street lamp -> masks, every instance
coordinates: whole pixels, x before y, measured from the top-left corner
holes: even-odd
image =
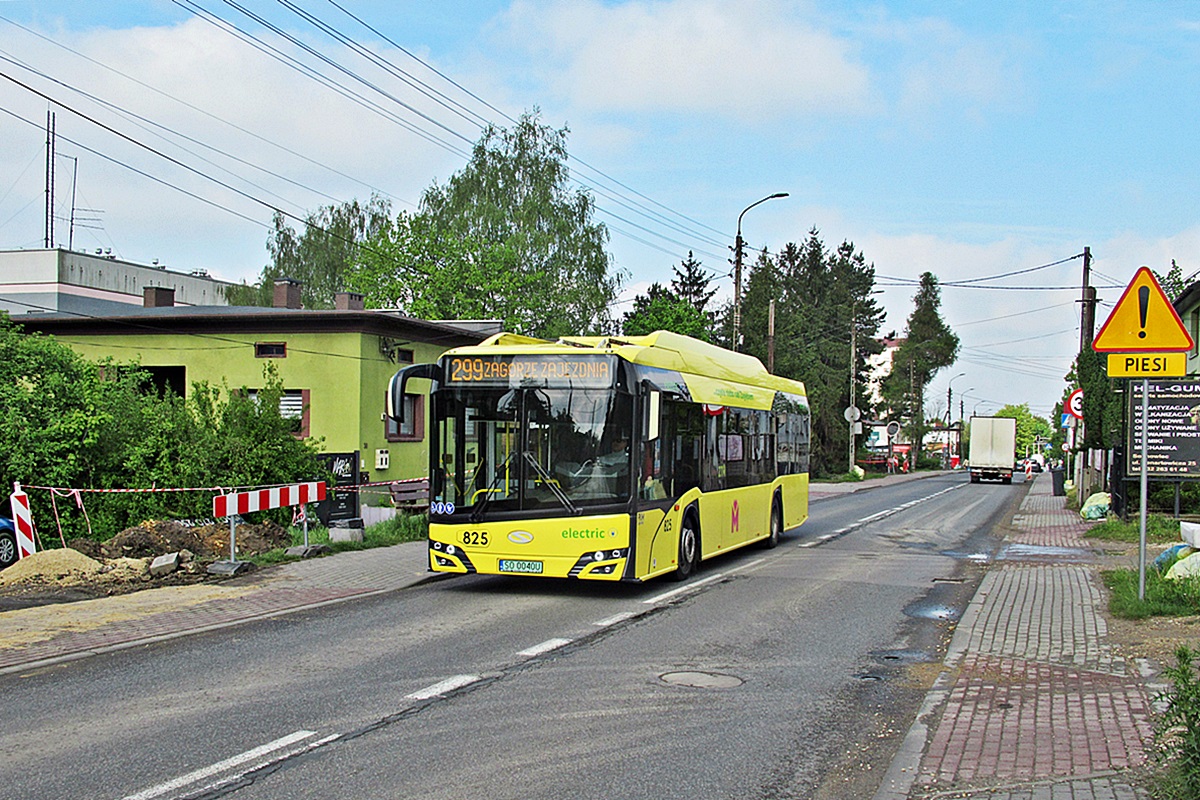
[[[747,206],[738,216],[735,244],[733,335],[732,349],[736,352],[740,352],[741,304],[741,279],[744,243],[741,233],[742,218],[750,209],[769,200],[782,198],[790,196],[787,192],[779,192],[763,198]]]

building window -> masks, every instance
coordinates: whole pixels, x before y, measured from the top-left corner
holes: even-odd
[[[279,402],[279,412],[281,417],[291,422],[291,431],[294,437],[302,440],[310,437],[310,389],[285,390]],[[258,390],[250,390],[250,398],[257,402]]]
[[[414,363],[414,351],[410,349],[396,349],[395,354],[397,363],[410,364]]]
[[[390,442],[419,441],[423,440],[424,426],[424,395],[405,394],[404,399],[404,420],[403,425],[387,414],[384,415],[386,439]]]
[[[255,344],[255,358],[286,358],[287,355],[285,342],[259,342]]]

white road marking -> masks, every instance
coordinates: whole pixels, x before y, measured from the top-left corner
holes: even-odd
[[[566,645],[571,644],[573,640],[561,638],[554,638],[517,652],[521,656],[531,657],[543,654],[560,648]]]
[[[417,700],[429,700],[467,686],[481,680],[481,676],[469,675],[458,675],[446,679],[413,693],[406,695],[406,699]]]
[[[340,738],[343,734],[332,734],[321,739],[280,753],[272,758],[264,760],[254,765],[254,769],[261,769],[283,761],[295,756],[315,750]],[[217,781],[208,784],[189,793],[194,796],[202,796],[238,782],[245,777],[249,770],[243,770]]]
[[[594,626],[599,627],[608,627],[630,619],[636,616],[636,612],[622,612],[611,617],[593,623]]]
[[[261,746],[158,785],[128,796],[122,800],[150,800],[232,768],[238,766],[316,735],[313,731],[301,730]]]
[[[815,547],[846,534],[862,526],[888,517],[937,497],[948,492],[961,488],[964,484],[958,484],[944,489],[933,494],[913,500],[898,506],[884,510],[858,520],[851,526],[844,527],[828,534],[821,535],[815,540],[801,543],[796,546],[803,548]]]
[[[643,601],[643,603],[652,605],[685,593],[693,590],[703,585],[723,578],[725,573],[718,573],[713,575],[651,598]]]

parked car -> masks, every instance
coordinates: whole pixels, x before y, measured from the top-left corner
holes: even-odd
[[[15,528],[12,520],[6,517],[0,516],[0,570],[9,567],[18,560],[18,555]]]

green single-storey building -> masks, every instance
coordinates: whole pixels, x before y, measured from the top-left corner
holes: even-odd
[[[501,328],[496,322],[435,322],[406,317],[397,312],[363,309],[360,295],[340,293],[335,310],[299,309],[299,283],[277,281],[275,307],[174,306],[170,288],[146,287],[144,306],[106,315],[58,313],[13,316],[27,330],[51,334],[88,359],[136,362],[149,371],[156,383],[185,396],[196,382],[254,391],[263,385],[265,364],[273,365],[286,389],[280,410],[297,420],[297,436],[319,438],[323,452],[358,454],[360,482],[374,482],[425,477],[428,468],[426,435],[428,412],[423,394],[413,394],[405,425],[400,426],[385,413],[388,382],[401,365],[434,361],[450,347],[475,344]]]

